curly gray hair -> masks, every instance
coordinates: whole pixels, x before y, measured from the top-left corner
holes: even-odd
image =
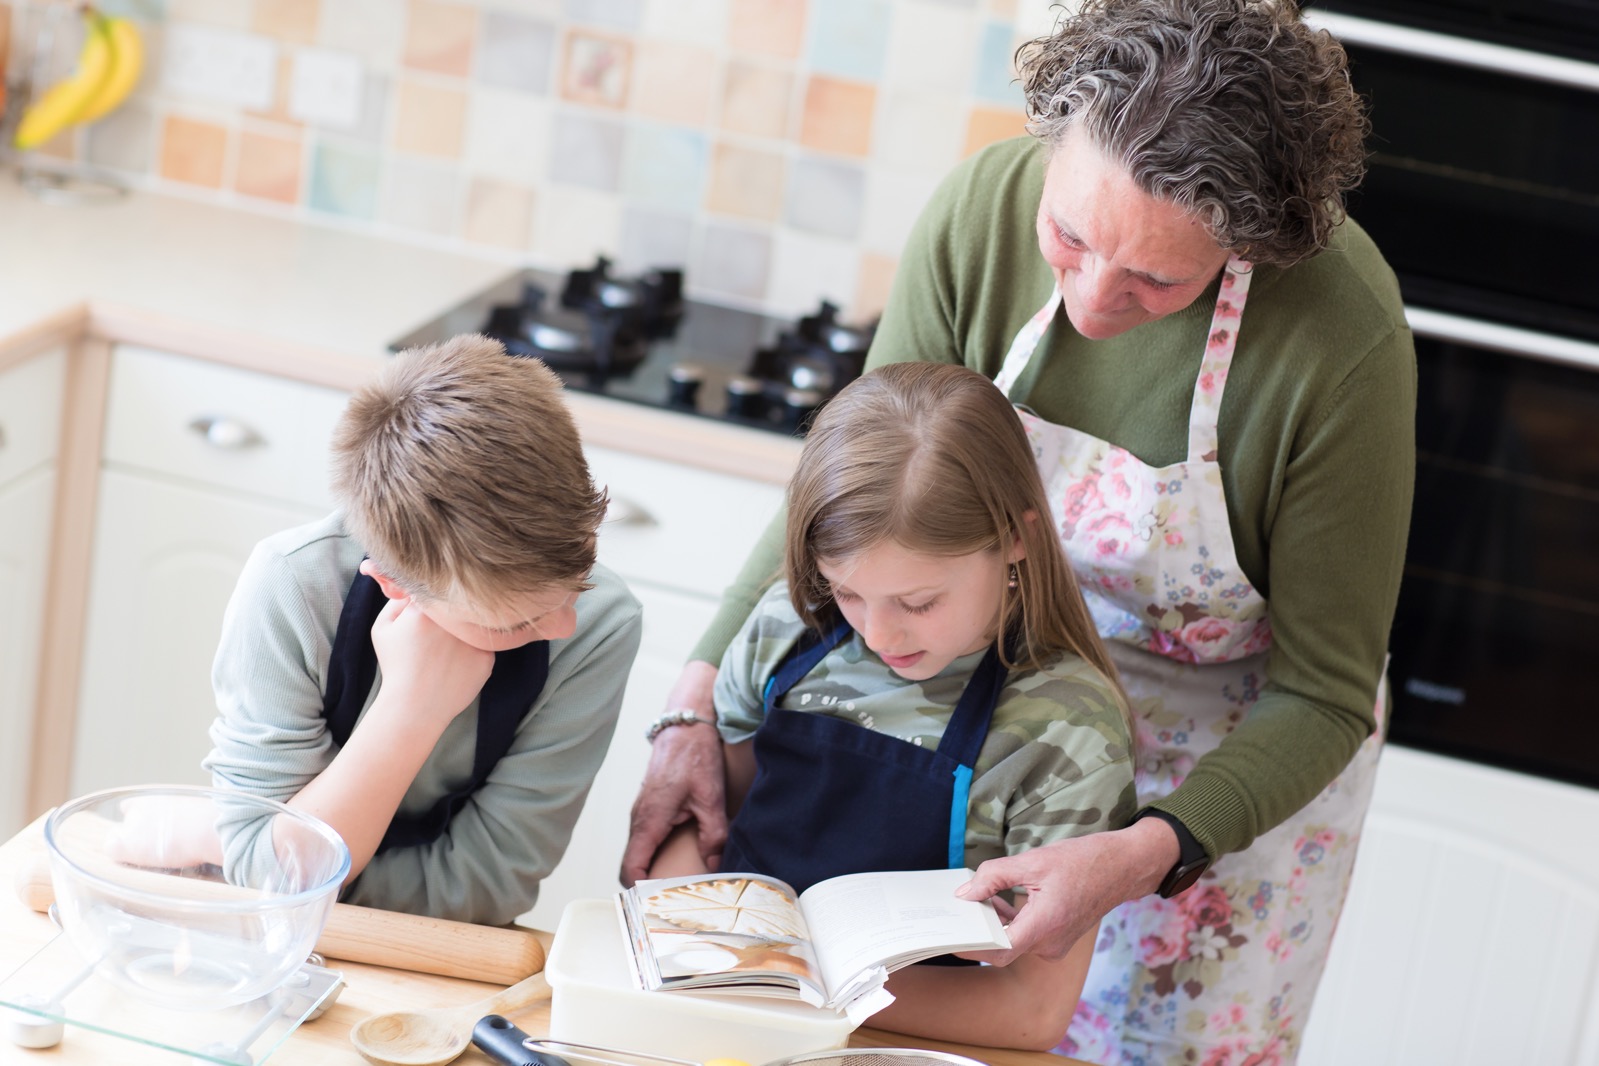
[[[1024,44],[1015,55],[1028,107],[1028,129],[1053,152],[1069,129],[1080,124],[1100,149],[1123,164],[1136,184],[1154,198],[1176,205],[1197,218],[1219,245],[1262,263],[1289,265],[1321,252],[1344,213],[1344,194],[1358,184],[1365,171],[1364,140],[1369,128],[1363,103],[1350,84],[1345,51],[1330,34],[1307,27],[1292,0],[1088,0],[1051,35]]]

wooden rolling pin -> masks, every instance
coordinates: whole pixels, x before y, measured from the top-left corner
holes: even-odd
[[[335,903],[314,949],[327,958],[508,986],[544,969],[545,947],[532,931],[480,925]],[[27,859],[17,873],[17,894],[32,910],[46,911],[55,899],[47,858],[39,853]]]

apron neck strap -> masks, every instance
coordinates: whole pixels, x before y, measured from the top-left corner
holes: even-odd
[[[1207,334],[1206,347],[1194,388],[1189,421],[1188,458],[1189,463],[1215,461],[1217,452],[1219,412],[1237,341],[1240,322],[1252,276],[1252,265],[1235,255],[1230,257],[1224,269],[1216,304]]]

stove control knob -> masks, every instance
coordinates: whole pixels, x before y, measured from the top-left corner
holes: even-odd
[[[694,409],[697,403],[698,394],[703,380],[703,373],[701,369],[691,364],[679,363],[669,367],[667,378],[667,400],[670,405]]]
[[[731,416],[747,418],[759,418],[764,416],[764,396],[761,382],[757,379],[749,376],[741,375],[730,379],[726,385],[727,413]]]

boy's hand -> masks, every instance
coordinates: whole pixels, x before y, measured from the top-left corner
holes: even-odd
[[[470,646],[438,626],[410,598],[395,598],[386,605],[373,626],[371,637],[381,670],[381,695],[386,696],[385,705],[403,707],[411,720],[418,716],[433,719],[440,731],[477,697],[493,669],[495,654]]]

